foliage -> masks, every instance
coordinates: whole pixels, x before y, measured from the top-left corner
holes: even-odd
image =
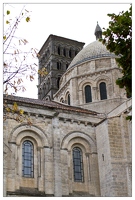
[[[14,14],[10,10],[6,10],[6,5],[3,6],[5,6],[4,17],[4,25],[3,44],[4,48],[3,53],[4,57],[3,64],[3,77],[4,93],[8,93],[8,91],[12,91],[16,93],[19,90],[25,91],[25,88],[23,83],[25,78],[31,80],[29,81],[34,81],[34,76],[37,72],[37,65],[35,59],[37,59],[37,55],[39,56],[37,52],[37,49],[33,48],[28,49],[26,46],[28,45],[28,41],[24,38],[21,38],[17,35],[20,24],[25,22],[28,23],[30,22],[30,12],[23,7],[20,13],[17,17],[11,16]]]
[[[103,35],[105,36],[104,39],[100,39],[101,42],[106,45],[107,49],[111,51],[109,52],[113,52],[119,57],[115,59],[117,60],[118,65],[122,70],[123,77],[117,79],[116,82],[117,85],[121,88],[125,87],[127,93],[127,97],[131,97],[132,95],[132,6],[130,6],[129,10],[124,12],[124,11],[121,12],[117,15],[113,13],[114,14],[108,14],[109,17],[111,17],[111,21],[109,21],[109,28],[105,29],[104,28]]]
[[[28,125],[32,125],[32,123],[30,117],[27,116],[21,108],[20,110],[16,102],[14,102],[12,106],[8,106],[6,101],[4,101],[4,121],[7,119],[13,119],[18,122],[22,123],[22,122],[26,121]]]

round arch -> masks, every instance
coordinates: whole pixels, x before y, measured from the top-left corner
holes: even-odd
[[[91,148],[91,152],[97,152],[96,143],[95,139],[93,139],[90,135],[89,137],[86,133],[80,132],[72,132],[68,134],[67,134],[63,139],[61,143],[61,148],[64,149],[68,149],[69,144],[72,146],[75,141],[76,144],[77,142],[77,138],[82,139],[83,143],[85,140],[85,144],[88,144]],[[74,141],[73,140],[74,138]]]
[[[105,82],[107,85],[111,83],[111,80],[108,76],[102,75],[100,76],[95,79],[96,85],[97,88],[98,86],[101,82]]]
[[[94,87],[94,80],[87,78],[89,79],[86,79],[82,81],[79,83],[79,88],[78,86],[79,90],[83,90],[86,85],[91,85],[91,87]]]
[[[39,147],[41,147],[45,146],[50,147],[49,141],[47,136],[42,129],[32,125],[32,126],[27,127],[27,125],[22,125],[17,127],[11,132],[10,141],[10,142],[15,143],[18,145],[19,145],[21,140],[25,137],[30,137],[34,139],[36,141],[37,141]]]

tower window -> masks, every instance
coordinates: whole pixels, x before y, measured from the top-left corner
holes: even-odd
[[[85,99],[86,103],[92,102],[92,97],[91,90],[91,86],[87,85],[86,87],[85,85]]]
[[[64,47],[63,52],[63,54],[66,58],[66,49]]]
[[[60,55],[60,45],[58,48],[58,55]]]
[[[59,89],[60,84],[59,86],[60,80],[61,77],[58,77],[57,82],[57,86]]]
[[[105,82],[101,82],[99,86],[100,90],[100,99],[102,100],[107,99],[107,95],[106,84]]]
[[[71,50],[70,48],[69,53],[69,57],[71,58],[72,57]]]
[[[82,182],[84,181],[83,174],[83,165],[82,156],[82,152],[80,148],[76,147],[73,149],[73,165],[74,177],[74,181],[77,182]]]
[[[57,69],[60,70],[61,68],[61,62],[57,62]]]
[[[32,142],[31,142],[27,140],[23,142],[22,149],[22,176],[25,177],[32,177],[30,178],[34,177],[34,148]]]
[[[67,63],[66,65],[66,69],[67,69],[69,65]]]

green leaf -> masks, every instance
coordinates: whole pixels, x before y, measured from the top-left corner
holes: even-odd
[[[26,22],[29,22],[30,21],[30,17],[27,17],[26,20]]]
[[[9,9],[8,11],[7,9],[7,15],[11,14],[10,13]]]

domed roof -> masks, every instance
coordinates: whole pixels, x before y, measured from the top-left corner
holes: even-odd
[[[114,57],[115,55],[114,53],[110,53],[105,46],[106,45],[104,45],[100,42],[97,40],[93,42],[88,45],[77,54],[74,58],[70,64],[68,68],[69,69],[74,66],[78,64],[80,64],[86,61],[87,61],[98,58],[107,57]]]

